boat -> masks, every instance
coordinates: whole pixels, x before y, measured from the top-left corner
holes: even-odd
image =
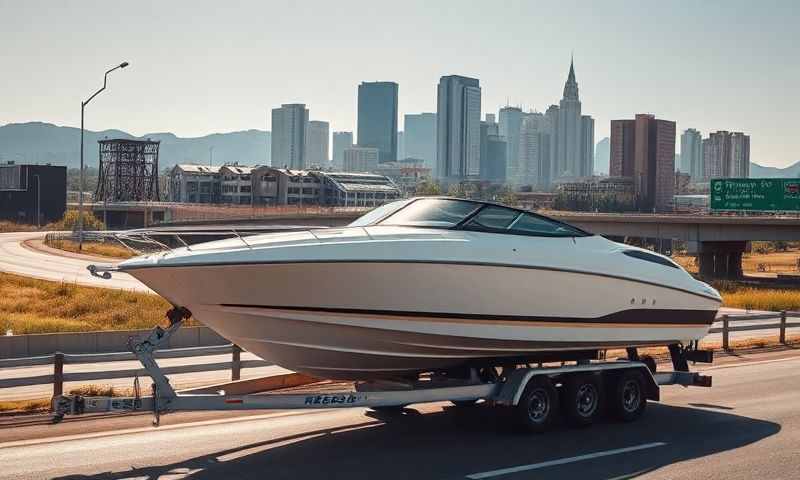
[[[556,359],[608,349],[678,344],[689,345],[706,335],[722,302],[718,291],[693,277],[667,256],[612,241],[542,215],[489,202],[443,197],[423,197],[398,201],[376,208],[345,227],[263,234],[202,243],[129,259],[115,268],[128,273],[226,338],[263,359],[289,369],[321,378],[359,380],[413,377],[421,373],[457,371],[467,366],[495,366]]]

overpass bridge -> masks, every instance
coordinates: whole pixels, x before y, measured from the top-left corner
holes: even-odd
[[[650,238],[685,241],[695,245],[698,254],[700,275],[709,278],[724,278],[733,279],[742,277],[742,256],[748,241],[800,241],[800,216],[757,216],[662,214],[628,214],[549,211],[542,213],[591,232],[609,236]]]

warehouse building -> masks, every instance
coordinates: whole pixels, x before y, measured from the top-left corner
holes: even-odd
[[[66,208],[66,187],[67,169],[63,166],[39,165],[18,165],[11,162],[0,166],[0,219],[22,223],[41,225],[62,219]]]

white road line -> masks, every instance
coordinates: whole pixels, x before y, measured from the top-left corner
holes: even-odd
[[[630,447],[597,452],[578,456],[554,460],[533,464],[518,466],[467,475],[466,478],[473,480],[477,480],[526,471],[538,469],[571,463],[619,454],[663,446],[668,444],[664,442],[654,442]]]

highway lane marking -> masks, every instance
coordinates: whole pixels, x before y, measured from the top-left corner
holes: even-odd
[[[473,480],[479,480],[498,476],[527,471],[561,465],[609,456],[636,451],[660,447],[668,444],[664,442],[653,442],[634,446],[597,452],[588,454],[531,464],[512,467],[467,475],[466,478]]]

